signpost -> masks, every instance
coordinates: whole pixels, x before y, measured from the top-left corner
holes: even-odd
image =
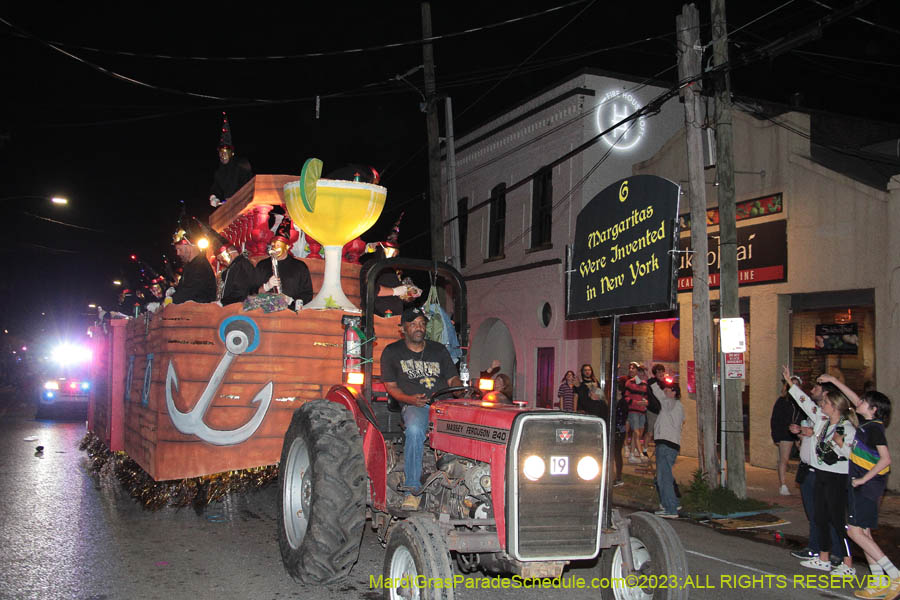
[[[726,401],[724,389],[726,379],[745,379],[744,353],[746,349],[744,318],[736,318],[722,318],[719,323],[720,333],[720,379],[719,386],[721,411],[720,432],[721,443],[720,482],[724,488],[726,484],[726,469],[727,463],[726,442],[727,436]]]
[[[610,414],[607,423],[614,423],[616,400],[615,386],[618,356],[619,321],[620,315],[672,310],[675,306],[675,280],[678,206],[680,195],[680,185],[657,176],[638,175],[615,182],[600,192],[584,206],[577,216],[574,243],[568,248],[566,271],[566,320],[612,317]],[[607,453],[613,452],[614,435],[609,435]],[[604,511],[609,519],[609,499],[606,495]]]

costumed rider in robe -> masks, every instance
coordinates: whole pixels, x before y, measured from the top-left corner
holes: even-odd
[[[145,309],[148,312],[156,312],[162,305],[165,298],[163,288],[165,280],[161,275],[155,275],[146,287],[148,292],[146,300]]]
[[[140,306],[135,294],[127,285],[127,282],[117,296],[117,304],[114,310],[114,316],[118,316],[131,317],[136,316],[134,308]]]
[[[377,290],[375,299],[374,310],[378,316],[398,316],[402,314],[405,304],[421,296],[422,290],[414,285],[409,278],[401,281],[402,272],[398,270],[386,269],[376,279]],[[360,288],[362,302],[365,302],[367,279],[370,271],[378,261],[388,258],[393,258],[399,255],[399,225],[403,217],[402,212],[385,241],[366,244],[366,252],[375,254],[374,259],[369,260],[360,270]]]
[[[215,275],[203,249],[202,251],[195,242],[199,243],[201,236],[196,233],[191,236],[183,229],[179,229],[173,239],[176,252],[183,265],[183,270],[180,280],[171,297],[172,303],[179,304],[190,301],[205,303],[215,302],[217,289]],[[193,236],[196,241],[191,241]]]
[[[276,229],[275,234],[270,242],[278,265],[278,277],[274,276],[271,256],[260,261],[256,266],[258,281],[264,282],[259,286],[259,292],[267,293],[276,289],[294,301],[300,301],[304,304],[309,303],[313,297],[313,289],[309,270],[305,263],[290,254],[292,221],[286,214]]]
[[[259,277],[255,267],[250,260],[241,253],[237,246],[203,222],[196,221],[212,245],[216,259],[222,269],[219,274],[219,283],[217,289],[217,298],[222,306],[245,301],[248,296],[255,294],[260,285]]]
[[[248,159],[241,157],[235,157],[230,126],[226,115],[223,111],[223,123],[220,134],[220,141],[218,147],[218,152],[220,164],[214,175],[214,180],[210,192],[210,206],[217,207],[222,204],[254,176]]]
[[[222,285],[222,292],[220,300],[223,306],[244,301],[251,295],[255,294],[259,286],[258,272],[250,260],[240,252],[236,246],[229,244],[225,247],[220,249],[216,259],[226,267],[221,273]]]

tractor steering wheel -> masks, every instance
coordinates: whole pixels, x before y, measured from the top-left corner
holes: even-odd
[[[471,386],[452,386],[435,391],[426,402],[426,406],[430,405],[441,397],[446,395],[461,391],[467,391],[461,398],[468,399],[479,399],[483,396],[480,390]]]

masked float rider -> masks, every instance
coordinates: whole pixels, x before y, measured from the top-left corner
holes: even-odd
[[[281,293],[295,300],[302,300],[304,304],[309,303],[313,297],[313,290],[309,270],[305,263],[290,254],[292,221],[289,216],[285,216],[279,225],[271,242],[278,265],[278,278],[274,275],[272,267],[272,257],[265,258],[256,265],[258,281],[264,282],[259,287],[259,292],[269,292],[277,287]]]
[[[222,285],[222,292],[220,300],[223,306],[244,301],[249,296],[256,293],[259,286],[259,280],[257,270],[249,260],[232,243],[219,248],[217,259],[224,269],[221,273]]]
[[[207,303],[216,301],[216,279],[211,266],[205,255],[184,230],[180,229],[175,235],[173,243],[177,254],[183,265],[183,270],[181,278],[171,298],[173,303],[178,304],[190,301]]]
[[[377,288],[374,307],[374,312],[379,316],[397,316],[403,312],[404,304],[413,300],[421,295],[422,291],[408,280],[405,282],[401,281],[402,272],[389,269],[382,272],[376,280]],[[360,270],[360,283],[361,297],[365,299],[367,280],[368,275],[374,264],[383,259],[393,258],[399,255],[399,226],[404,214],[401,214],[395,223],[391,232],[385,241],[366,244],[366,252],[375,254],[374,259],[367,262]]]
[[[223,122],[220,134],[220,141],[217,149],[220,163],[214,175],[214,180],[210,190],[210,206],[217,207],[222,204],[254,176],[248,159],[235,157],[230,126],[226,115],[223,111]]]

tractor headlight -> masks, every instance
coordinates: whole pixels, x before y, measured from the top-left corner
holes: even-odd
[[[577,472],[580,478],[586,481],[590,481],[596,478],[600,472],[600,466],[597,460],[592,456],[584,456],[579,461],[577,465]]]
[[[525,459],[523,467],[523,472],[526,478],[532,481],[536,481],[542,477],[545,471],[545,463],[543,459],[535,454]]]

